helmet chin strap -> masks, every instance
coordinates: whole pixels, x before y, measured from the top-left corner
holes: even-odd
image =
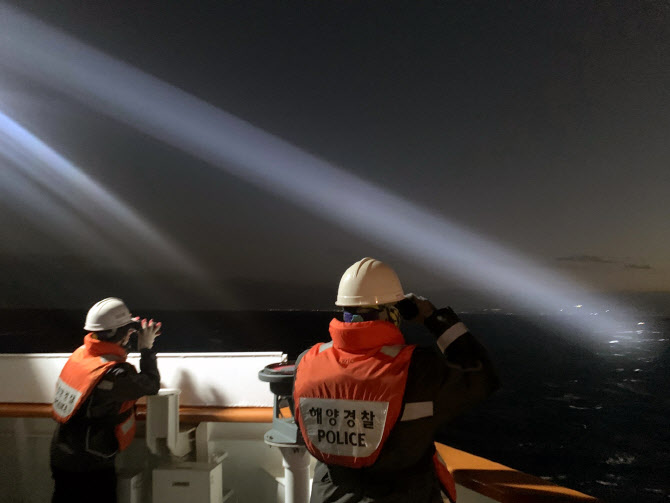
[[[112,340],[116,334],[117,330],[117,328],[116,328],[108,330],[103,332],[108,332],[108,334],[101,338],[99,333],[94,332],[92,337],[98,340],[110,342]]]
[[[119,345],[127,352],[128,353],[129,353],[131,349],[131,338],[132,337],[128,336],[126,341]]]

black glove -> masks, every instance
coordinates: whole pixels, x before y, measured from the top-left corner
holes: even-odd
[[[405,295],[405,299],[397,303],[396,307],[400,313],[403,319],[420,323],[424,322],[435,310],[435,306],[426,298],[410,293]]]
[[[430,316],[425,319],[424,324],[432,333],[439,337],[442,334],[447,330],[461,321],[457,314],[453,310],[450,306],[442,309],[435,310]]]

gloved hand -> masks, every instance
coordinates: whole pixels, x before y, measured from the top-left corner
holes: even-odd
[[[396,306],[400,313],[403,319],[419,323],[423,323],[425,319],[429,317],[436,309],[434,305],[426,298],[410,293],[405,295],[405,299],[397,303]]]
[[[463,324],[458,316],[451,307],[446,307],[434,311],[431,316],[425,319],[424,324],[436,337],[440,337],[447,331],[458,325],[457,331],[453,333],[454,337],[457,337],[467,332],[467,327]]]
[[[153,318],[148,323],[146,319],[142,319],[141,324],[141,328],[138,332],[138,350],[145,349],[143,348],[151,349],[153,346],[155,338],[161,334],[160,329],[162,324],[159,322],[154,322]]]

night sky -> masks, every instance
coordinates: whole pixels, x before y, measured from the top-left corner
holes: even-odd
[[[597,292],[670,291],[670,4],[664,1],[618,2],[139,2],[31,1],[0,3],[0,8],[27,14],[112,57],[176,87],[360,179]],[[185,271],[131,229],[108,229],[114,222],[78,206],[76,190],[53,203],[72,219],[52,220],[53,210],[41,202],[53,197],[51,181],[27,177],[7,149],[7,135],[0,143],[0,266],[3,270],[3,305],[77,306],[113,293],[144,305],[231,307],[320,307],[333,301],[339,277],[349,264],[366,255],[394,265],[407,289],[438,296],[437,303],[460,303],[448,295],[487,289],[465,277],[436,272],[413,255],[352,227],[352,214],[330,211],[332,219],[298,205],[280,191],[272,192],[98,111],[92,104],[21,71],[7,53],[0,52],[0,111],[55,150],[180,248],[226,295],[212,296]],[[76,228],[76,218],[84,219],[95,233]],[[338,181],[323,179],[324,190]]]

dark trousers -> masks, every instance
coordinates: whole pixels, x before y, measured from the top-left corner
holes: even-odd
[[[117,503],[116,490],[117,479],[114,467],[94,471],[82,472],[71,472],[52,467],[52,477],[55,483],[54,494],[53,492],[52,503],[87,503],[91,502],[102,503]]]

